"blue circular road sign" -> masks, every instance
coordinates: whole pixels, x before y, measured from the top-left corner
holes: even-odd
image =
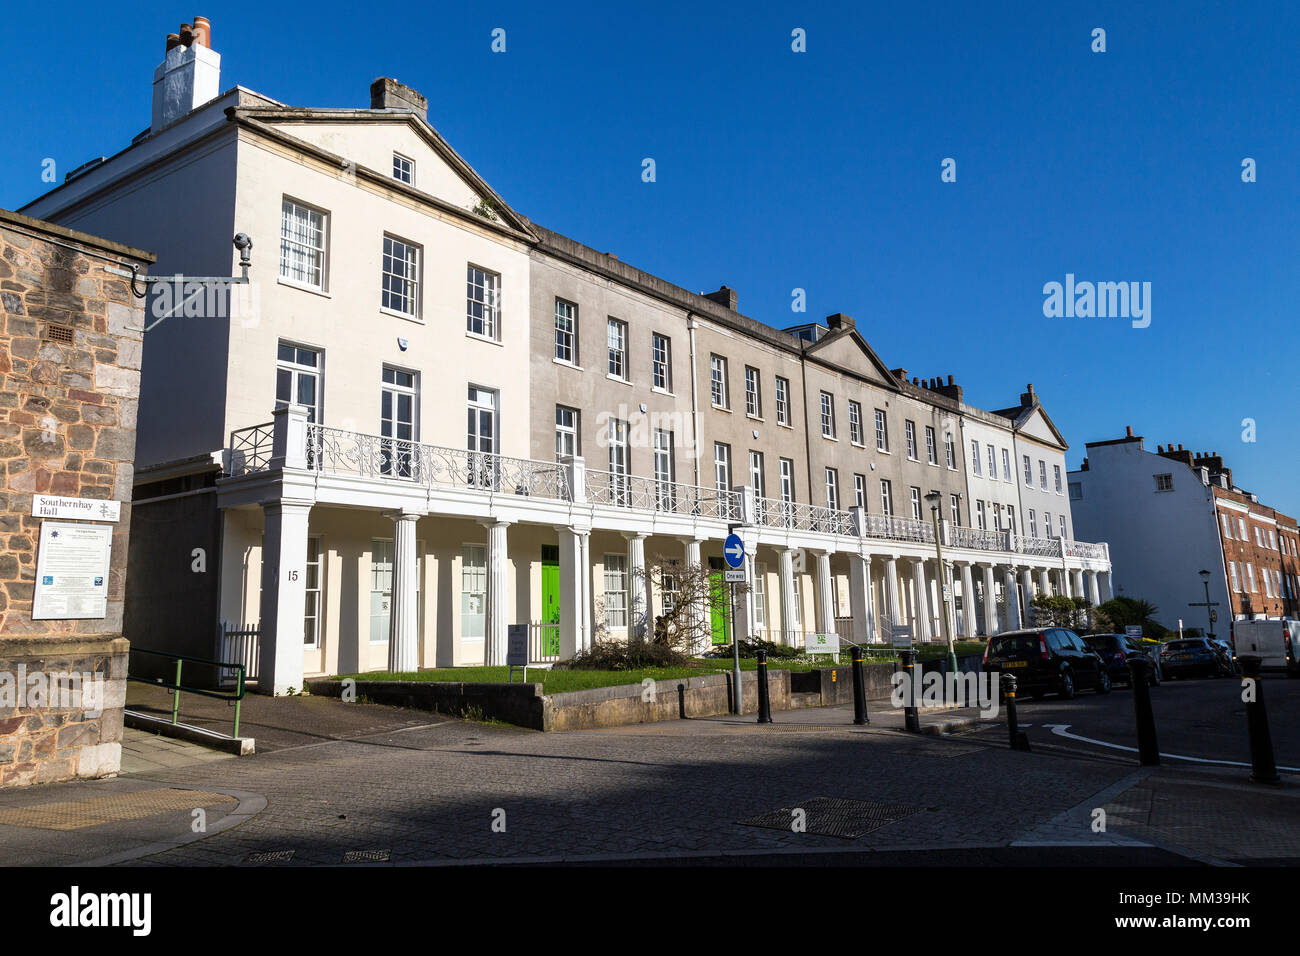
[[[733,533],[726,538],[724,544],[724,557],[729,567],[736,569],[742,567],[745,554],[744,544],[739,535]]]

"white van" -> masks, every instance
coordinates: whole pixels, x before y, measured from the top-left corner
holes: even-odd
[[[1290,677],[1300,676],[1300,663],[1295,656],[1300,648],[1300,621],[1282,619],[1278,620],[1232,621],[1232,638],[1234,657],[1254,656],[1261,657],[1261,670],[1284,670]]]

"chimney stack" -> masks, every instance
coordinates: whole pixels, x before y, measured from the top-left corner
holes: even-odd
[[[427,122],[427,99],[417,91],[392,78],[381,77],[374,80],[370,86],[371,110],[389,109],[394,110],[407,110],[415,113]]]
[[[716,291],[708,293],[704,293],[703,297],[733,311],[737,311],[738,297],[736,290],[730,289],[724,284]]]
[[[154,70],[151,132],[155,133],[217,97],[220,92],[220,55],[210,48],[211,26],[206,17],[195,17],[194,25],[181,24],[178,33],[166,35],[164,61]]]

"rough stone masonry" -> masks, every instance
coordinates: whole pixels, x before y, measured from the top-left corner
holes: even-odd
[[[128,643],[121,634],[142,347],[143,301],[133,297],[128,280],[106,271],[105,267],[145,269],[156,260],[148,253],[0,209],[0,787],[107,775],[119,771]],[[35,494],[122,501],[121,515],[113,530],[105,619],[32,620],[40,520],[31,514]],[[102,681],[102,697],[29,693],[42,684],[28,675],[90,674]]]

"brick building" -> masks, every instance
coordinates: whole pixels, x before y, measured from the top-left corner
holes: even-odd
[[[121,635],[144,312],[118,272],[154,262],[148,253],[0,209],[0,542],[0,787],[110,774],[119,770],[127,643]],[[73,574],[79,539],[101,543],[105,572],[82,579]]]

